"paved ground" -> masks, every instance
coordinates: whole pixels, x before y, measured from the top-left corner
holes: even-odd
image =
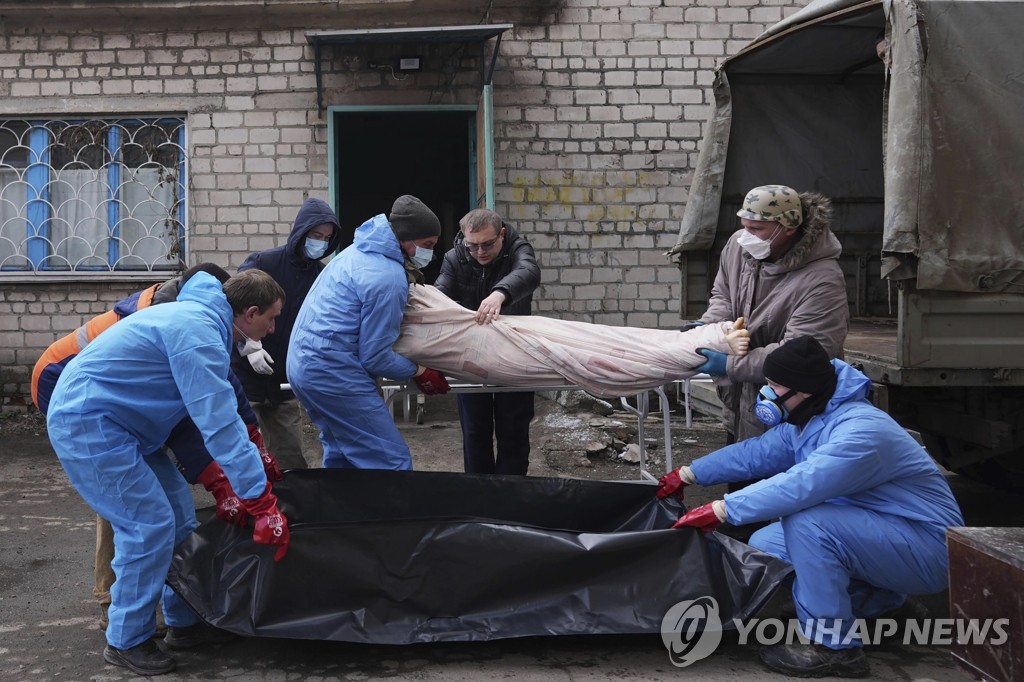
[[[133,677],[126,670],[106,665],[102,659],[103,636],[97,625],[98,608],[91,598],[94,516],[73,490],[54,456],[43,429],[0,418],[0,680],[119,680]],[[754,646],[739,646],[729,634],[714,655],[682,671],[671,664],[659,636],[534,637],[485,643],[439,644],[392,647],[291,640],[247,639],[205,650],[177,655],[179,671],[159,679],[322,680],[361,680],[383,678],[411,680],[621,680],[675,680],[690,674],[709,680],[777,680],[782,678],[761,669]],[[873,680],[968,680],[967,676],[954,666],[945,647],[897,646],[869,650]],[[1024,525],[1021,502],[952,476],[952,482],[970,525]],[[423,426],[404,426],[415,453],[445,431],[449,439],[457,424],[443,420],[448,414],[439,406]],[[936,615],[946,615],[945,594],[925,600]],[[689,442],[700,434],[676,431],[676,437]],[[457,469],[458,452],[450,458]]]

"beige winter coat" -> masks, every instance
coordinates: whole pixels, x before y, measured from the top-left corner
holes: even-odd
[[[838,262],[842,246],[830,229],[832,210],[830,200],[820,194],[802,193],[801,198],[805,220],[800,229],[804,234],[784,256],[774,263],[759,261],[749,256],[736,242],[737,232],[723,249],[707,312],[701,318],[708,323],[745,317],[751,334],[750,352],[745,356],[730,356],[727,360],[727,377],[716,380],[719,396],[724,405],[723,423],[728,431],[739,440],[762,434],[765,428],[752,413],[757,394],[765,382],[762,368],[765,357],[787,340],[805,335],[814,336],[832,357],[841,357],[849,323],[849,311],[844,277]]]

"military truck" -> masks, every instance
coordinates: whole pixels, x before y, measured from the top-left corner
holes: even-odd
[[[677,243],[670,253],[679,259],[682,282],[681,317],[694,320],[704,312],[722,247],[740,226],[736,214],[747,189],[762,184],[783,184],[832,197],[835,210],[833,229],[843,244],[842,265],[848,285],[851,325],[844,358],[873,379],[873,400],[906,427],[919,433],[931,454],[947,468],[992,484],[1024,490],[1024,49],[1018,43],[1024,23],[1024,2],[1012,0],[815,0],[719,64],[713,84],[714,98]],[[885,38],[883,59],[875,52],[878,39]]]

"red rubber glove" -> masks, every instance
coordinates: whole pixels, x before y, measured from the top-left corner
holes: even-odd
[[[683,500],[684,494],[683,489],[688,485],[681,477],[678,469],[674,469],[659,479],[656,494],[656,499],[663,499],[675,493],[679,500]]]
[[[216,461],[212,461],[198,477],[197,481],[214,496],[216,503],[216,516],[223,521],[241,527],[246,525],[248,518],[248,514],[242,505],[240,498],[236,495],[222,469]]]
[[[422,392],[428,395],[440,395],[445,394],[450,391],[450,387],[444,376],[436,370],[427,367],[422,374],[414,377],[414,381]]]
[[[723,521],[718,515],[713,507],[717,501],[694,508],[689,511],[677,520],[672,528],[679,528],[688,526],[697,528],[706,534],[714,531],[720,526]]]
[[[250,516],[254,517],[254,525],[253,540],[258,544],[276,545],[278,548],[274,556],[275,561],[280,561],[285,555],[289,546],[290,536],[287,520],[277,505],[277,498],[271,491],[271,484],[268,480],[266,488],[260,497],[253,499],[241,499],[241,503]]]
[[[282,480],[283,474],[276,460],[265,447],[262,435],[257,424],[249,424],[247,427],[250,441],[258,448],[259,452],[268,481],[272,482]]]

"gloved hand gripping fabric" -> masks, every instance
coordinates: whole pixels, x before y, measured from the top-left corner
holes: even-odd
[[[214,496],[216,504],[216,516],[223,521],[240,527],[245,526],[248,519],[248,514],[242,504],[240,499],[235,493],[222,469],[216,461],[212,461],[198,477],[197,481]]]
[[[258,448],[261,459],[268,481],[272,482],[281,480],[283,477],[283,473],[278,463],[271,453],[265,447],[262,435],[257,424],[249,424],[247,427],[250,441]]]
[[[705,357],[706,361],[696,368],[696,372],[702,372],[715,377],[725,376],[727,372],[727,354],[716,350],[701,347],[696,352]],[[745,355],[749,348],[749,334],[745,327],[745,319],[741,316],[732,324],[731,329],[727,335],[727,342],[732,353],[738,355]]]
[[[664,475],[658,482],[658,488],[656,494],[657,499],[664,499],[674,493],[681,501],[684,497],[683,489],[687,486],[696,483],[695,478],[689,466],[683,466]]]
[[[697,528],[706,534],[714,531],[727,519],[724,501],[716,500],[712,502],[693,509],[684,514],[672,527],[679,528],[687,526]]]
[[[242,499],[241,503],[250,516],[254,517],[254,526],[253,539],[255,543],[278,546],[274,556],[275,561],[280,561],[287,552],[290,540],[290,533],[286,518],[277,506],[277,498],[271,491],[271,485],[268,481],[265,491],[260,497],[253,499]]]
[[[422,372],[414,376],[414,381],[423,393],[429,395],[442,395],[450,392],[450,387],[443,374],[434,369],[428,368],[424,368]]]

